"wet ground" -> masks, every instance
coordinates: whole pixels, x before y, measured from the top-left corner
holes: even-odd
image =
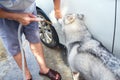
[[[51,49],[43,45],[44,48],[45,58],[48,66],[53,69],[56,70],[61,73],[62,77],[62,80],[72,80],[72,77],[70,69],[67,65],[66,60],[66,56],[64,52],[64,51],[59,48]],[[0,42],[0,80],[22,80],[22,74],[21,70],[20,70],[11,56],[6,54],[6,50],[4,48],[1,43],[1,40]],[[25,53],[26,51],[26,56],[28,64],[28,66],[30,70],[33,77],[33,80],[49,80],[48,78],[40,76],[39,76],[38,72],[39,74],[39,69],[38,65],[29,48],[27,42],[25,47],[24,45]]]

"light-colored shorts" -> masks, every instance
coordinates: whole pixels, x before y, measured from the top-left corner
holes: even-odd
[[[0,18],[0,36],[2,39],[4,45],[8,52],[13,56],[14,56],[18,53],[20,52],[20,48],[18,40],[18,29],[19,23],[15,21],[11,20],[5,19]],[[36,43],[40,42],[39,32],[38,23],[36,22],[32,22],[32,23],[28,25],[23,27],[21,33],[24,34],[26,39],[31,43]],[[35,15],[36,15],[36,10],[32,13]]]

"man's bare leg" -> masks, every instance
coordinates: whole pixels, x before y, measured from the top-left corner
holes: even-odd
[[[13,56],[14,59],[18,65],[21,70],[22,70],[22,57],[21,53],[16,54],[18,55]],[[29,70],[27,66],[26,59],[25,57],[25,69],[26,79],[30,79],[31,77],[30,71]]]
[[[38,63],[40,67],[40,72],[45,74],[46,73],[50,70],[49,69],[46,65],[45,58],[44,60],[43,48],[41,44],[42,43],[30,43],[30,47]]]
[[[46,65],[45,59],[44,56],[43,52],[44,54],[43,49],[43,48],[41,43],[30,43],[30,46],[32,51],[34,55],[37,60],[38,63],[40,67],[40,72],[44,74],[48,73],[49,69]],[[56,76],[56,80],[60,77],[58,73]]]

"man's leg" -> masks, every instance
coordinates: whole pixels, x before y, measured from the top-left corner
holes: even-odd
[[[38,43],[30,43],[30,47],[34,55],[37,60],[38,63],[40,67],[40,72],[43,73],[47,73],[49,69],[46,65],[45,59],[44,58],[43,49],[41,43],[40,42]]]
[[[34,55],[37,60],[38,63],[40,67],[40,72],[44,74],[48,73],[49,69],[46,65],[46,64],[43,52],[43,48],[40,42],[38,43],[30,43],[30,47]],[[56,76],[56,80],[59,79],[60,75],[58,73]]]
[[[22,70],[22,57],[21,53],[19,53],[14,56],[13,57],[16,62],[21,70]],[[25,69],[26,79],[30,79],[31,77],[30,71],[29,70],[27,66],[26,59],[25,57]]]

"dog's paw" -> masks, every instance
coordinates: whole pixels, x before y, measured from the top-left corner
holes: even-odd
[[[78,72],[73,72],[73,80],[79,80],[79,77],[80,73]]]

